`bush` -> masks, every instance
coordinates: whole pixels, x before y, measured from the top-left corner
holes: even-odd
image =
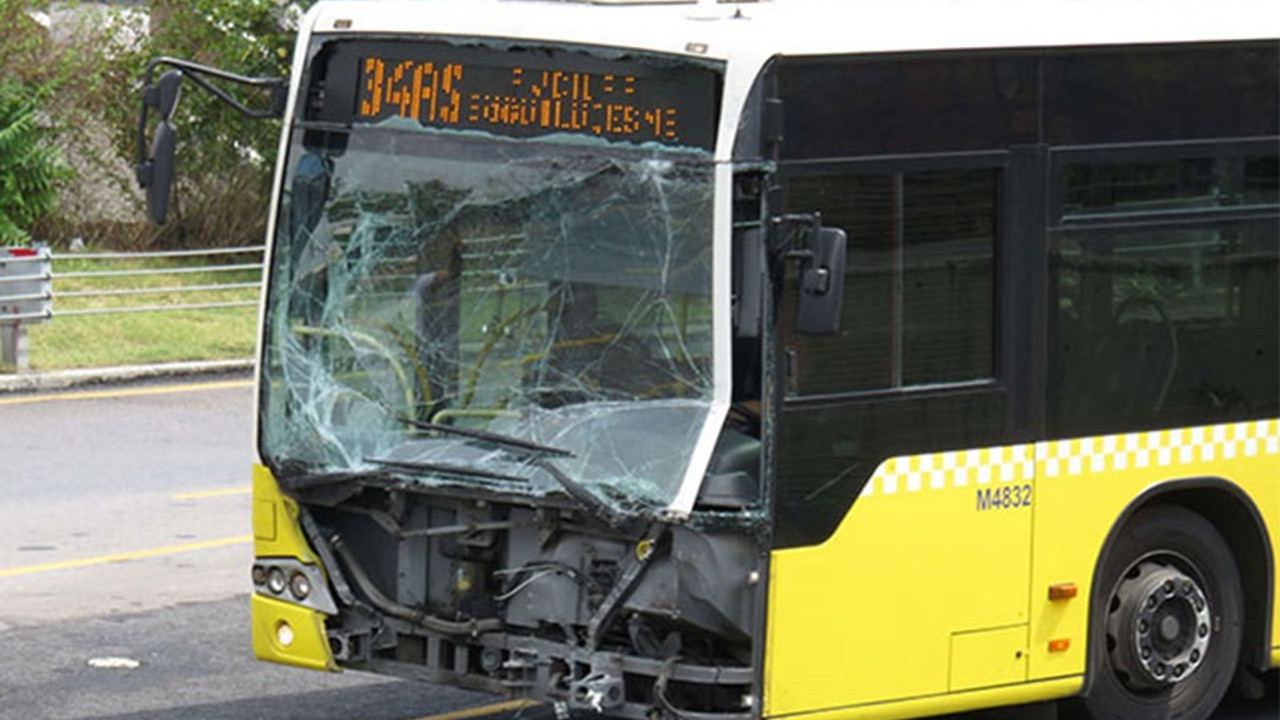
[[[59,152],[50,142],[49,132],[38,125],[36,109],[38,94],[20,85],[4,82],[0,87],[0,245],[27,244],[30,240],[29,229],[36,221],[53,207],[57,199],[57,180],[62,176]]]

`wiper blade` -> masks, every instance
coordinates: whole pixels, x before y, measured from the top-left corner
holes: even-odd
[[[612,528],[618,529],[625,519],[599,497],[587,489],[583,485],[572,479],[544,458],[533,458],[529,464],[543,470],[557,482],[571,498],[603,520]]]
[[[464,477],[474,477],[493,480],[511,481],[525,483],[529,482],[529,478],[515,475],[499,473],[483,469],[436,463],[386,459],[366,458],[365,461],[388,468],[420,472],[425,471]]]
[[[291,490],[308,490],[316,488],[323,488],[361,482],[382,473],[382,471],[317,471],[308,465],[297,461],[285,461],[270,467],[281,486]]]
[[[404,419],[405,423],[415,428],[487,442],[503,448],[520,452],[525,455],[529,466],[542,470],[556,481],[569,497],[616,529],[624,522],[624,518],[600,498],[581,484],[568,476],[550,462],[548,457],[573,458],[575,454],[566,450],[490,432],[433,423]],[[528,478],[509,476],[471,468],[454,468],[476,476],[527,481]],[[440,472],[449,472],[441,468]]]
[[[404,422],[415,428],[431,431],[444,435],[451,435],[468,438],[485,442],[511,450],[520,451],[527,455],[534,456],[574,457],[574,453],[563,449],[536,443],[522,439],[485,431],[457,427],[449,425],[411,420],[404,420]]]

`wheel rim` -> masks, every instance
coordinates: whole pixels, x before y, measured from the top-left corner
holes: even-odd
[[[1171,562],[1148,559],[1136,563],[1121,579],[1112,595],[1108,620],[1108,647],[1112,666],[1120,680],[1131,690],[1142,692],[1160,691],[1190,678],[1204,664],[1212,638],[1211,607],[1200,582],[1191,574]]]

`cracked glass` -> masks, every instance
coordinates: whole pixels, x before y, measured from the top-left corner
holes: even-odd
[[[440,130],[392,119],[356,129],[296,129],[290,151],[269,283],[260,441],[264,459],[278,475],[390,472],[414,483],[479,485],[542,495],[573,483],[614,508],[665,507],[675,498],[711,404],[713,364],[711,274],[713,167],[708,150],[577,137],[507,138],[473,130]]]

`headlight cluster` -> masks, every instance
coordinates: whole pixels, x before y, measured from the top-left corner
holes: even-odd
[[[295,558],[283,557],[257,557],[250,571],[255,591],[262,595],[306,606],[329,615],[337,615],[338,609],[329,591],[323,571],[319,566],[304,563]]]
[[[260,590],[265,589],[270,595],[283,596],[287,590],[292,599],[300,602],[305,600],[312,594],[312,582],[303,569],[272,564],[255,564],[252,569],[252,578],[255,588]]]

